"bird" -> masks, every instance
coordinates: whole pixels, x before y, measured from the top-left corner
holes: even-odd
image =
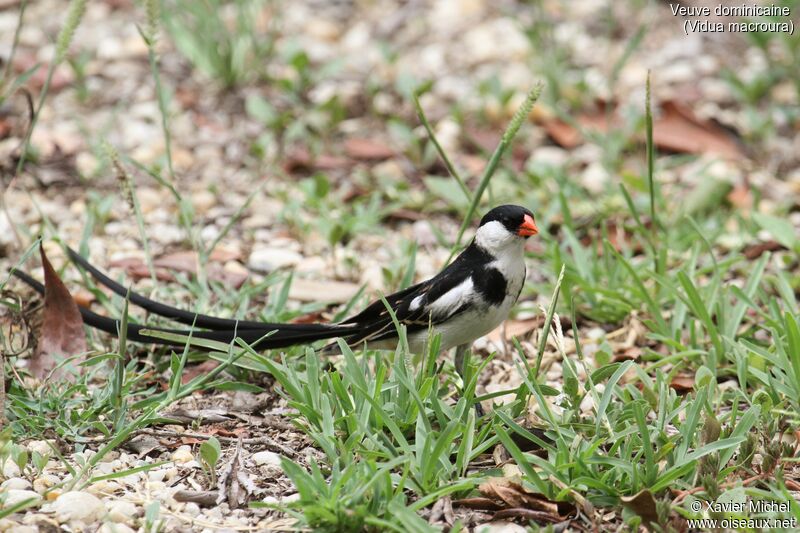
[[[69,247],[68,255],[79,267],[87,271],[102,285],[136,305],[152,313],[192,327],[191,330],[153,327],[127,322],[126,337],[131,341],[177,346],[186,344],[176,340],[148,335],[152,331],[230,343],[239,337],[257,350],[277,349],[341,337],[350,347],[365,347],[371,349],[391,349],[397,347],[399,335],[392,316],[405,327],[409,351],[422,354],[432,333],[440,336],[440,349],[444,351],[457,346],[456,365],[461,375],[464,351],[473,341],[498,327],[508,316],[520,296],[526,277],[524,247],[526,240],[538,233],[533,212],[519,205],[502,205],[489,210],[481,219],[473,239],[453,261],[433,277],[372,302],[360,312],[337,323],[298,324],[262,322],[221,318],[195,313],[157,302],[132,291],[109,277]],[[79,307],[85,324],[112,334],[119,334],[123,322]],[[25,272],[16,269],[11,272],[40,293],[44,294],[44,286]],[[326,353],[336,352],[336,341],[321,348]]]

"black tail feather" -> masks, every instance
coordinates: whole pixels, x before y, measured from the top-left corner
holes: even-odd
[[[219,330],[239,330],[254,329],[262,331],[266,328],[271,328],[289,331],[309,332],[309,324],[290,324],[272,323],[220,318],[191,312],[157,302],[132,291],[128,294],[128,289],[92,265],[74,250],[68,247],[67,249],[70,257],[79,267],[87,271],[101,284],[123,298],[128,297],[130,302],[152,313],[184,324],[206,329]],[[325,324],[313,324],[320,327],[314,329],[318,331],[331,331],[337,326]]]
[[[127,326],[127,339],[136,342],[173,346],[185,346],[184,342],[175,340],[163,339],[142,334],[142,330],[149,330],[197,338],[229,343],[238,338],[250,344],[255,343],[253,349],[275,349],[353,334],[352,328],[345,328],[334,325],[320,324],[281,324],[249,322],[252,326],[259,327],[242,328],[236,327],[236,320],[208,318],[219,320],[234,324],[234,327],[218,328],[211,331],[201,330],[184,330],[146,326],[129,322]],[[78,306],[81,315],[85,324],[113,335],[119,335],[122,321],[100,315],[86,308]],[[10,272],[44,296],[45,286],[23,271],[15,269]],[[190,313],[166,306],[140,296],[141,298],[164,308],[171,309],[194,316]],[[146,307],[145,308],[155,313],[160,314]],[[123,297],[128,293],[124,290]],[[113,282],[116,286],[122,286]]]

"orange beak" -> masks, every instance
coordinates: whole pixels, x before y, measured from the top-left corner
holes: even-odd
[[[524,217],[523,222],[520,226],[517,232],[517,235],[524,237],[532,236],[538,234],[538,229],[532,216],[526,214]]]

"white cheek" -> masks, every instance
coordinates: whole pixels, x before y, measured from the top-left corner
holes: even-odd
[[[515,236],[505,228],[503,224],[498,221],[492,221],[485,224],[478,229],[476,233],[476,243],[483,248],[487,250],[491,250],[501,248],[513,241]]]

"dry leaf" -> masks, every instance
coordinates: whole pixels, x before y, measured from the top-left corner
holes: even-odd
[[[658,523],[658,516],[656,506],[656,502],[651,492],[647,489],[644,489],[635,495],[621,498],[622,503],[641,517],[645,524],[652,523]]]
[[[298,147],[291,151],[284,160],[284,170],[288,173],[313,171],[314,170],[337,170],[350,168],[352,164],[351,160],[347,158],[332,156],[323,154],[318,156],[312,156],[306,148]]]
[[[241,457],[242,453],[242,439],[239,437],[235,451],[229,462],[224,466],[220,474],[218,484],[219,493],[216,502],[218,504],[227,500],[230,509],[234,509],[246,504],[250,496],[257,488],[247,473],[243,468]]]
[[[571,149],[576,147],[583,143],[583,136],[579,130],[572,125],[561,120],[553,118],[544,122],[543,126],[548,135],[558,144],[564,148]],[[593,130],[597,132],[607,132],[610,128],[605,111],[601,109],[588,113],[583,113],[577,117],[577,122],[581,129],[586,131]]]
[[[466,498],[453,501],[453,505],[460,507],[465,507],[471,509],[492,511],[501,509],[501,506],[494,499],[483,497],[473,497],[469,498]]]
[[[756,259],[764,253],[782,250],[786,250],[787,248],[777,241],[771,240],[746,246],[743,251],[745,257],[750,260]]]
[[[345,153],[350,157],[354,159],[365,160],[381,160],[390,158],[394,156],[395,152],[392,148],[381,142],[372,139],[364,138],[350,138],[345,141],[344,146]]]
[[[47,78],[50,65],[39,61],[35,53],[21,50],[14,56],[12,65],[14,70],[17,74],[22,74],[38,64],[38,68],[27,81],[26,85],[35,92],[41,90]],[[74,75],[67,65],[58,65],[54,71],[49,87],[50,94],[60,91],[74,82]]]
[[[674,376],[670,383],[670,387],[679,393],[684,394],[693,390],[695,382],[695,377],[691,374],[681,374]]]
[[[163,256],[154,260],[156,280],[170,282],[177,281],[171,271],[181,272],[196,275],[197,255],[193,252],[178,252]],[[239,272],[214,262],[210,262],[206,268],[206,272],[209,280],[217,281],[223,284],[237,289],[241,287],[249,276],[244,268]],[[150,271],[142,258],[125,258],[111,262],[108,266],[124,268],[127,275],[136,280],[150,278]],[[222,252],[217,256],[224,259],[230,256],[230,252]],[[211,253],[210,261],[215,261],[215,253]]]
[[[561,517],[557,515],[553,515],[546,512],[520,508],[513,508],[499,511],[494,515],[493,520],[505,520],[511,518],[521,518],[530,521],[534,521],[552,523],[557,523],[562,521]]]
[[[658,148],[674,152],[697,154],[712,154],[725,158],[738,159],[743,157],[742,151],[732,135],[721,127],[711,122],[699,119],[687,106],[674,101],[666,101],[661,106],[661,115],[654,119],[653,134],[654,143]],[[593,130],[602,134],[612,128],[607,119],[615,120],[615,113],[607,114],[604,108],[579,115],[576,120],[581,130],[558,119],[545,120],[543,127],[554,142],[567,149],[575,148],[584,141],[581,131]]]
[[[504,338],[509,341],[515,337],[521,337],[543,326],[544,318],[540,316],[532,318],[520,320],[512,319],[507,320],[497,328],[488,334],[487,337],[490,341],[497,343],[502,342]]]
[[[214,507],[218,505],[217,503],[219,495],[219,491],[204,491],[178,490],[173,496],[174,499],[179,502],[192,502],[204,507]]]
[[[74,356],[87,352],[87,348],[82,318],[77,305],[47,258],[44,248],[40,246],[41,258],[44,272],[45,288],[43,319],[37,348],[29,363],[29,370],[33,376],[42,379],[65,358]],[[65,374],[59,371],[54,377],[65,377]]]
[[[520,508],[541,511],[558,517],[558,508],[557,504],[545,498],[527,492],[522,485],[506,478],[490,478],[489,480],[479,485],[478,489],[480,493],[489,498],[503,503],[506,508]]]
[[[161,415],[165,418],[169,418],[171,422],[189,424],[205,424],[225,422],[230,421],[231,417],[226,409],[186,409],[180,408]]]
[[[207,360],[199,364],[187,366],[184,370],[181,376],[181,381],[184,385],[201,375],[206,375],[219,366],[219,362],[212,360]]]
[[[163,446],[160,440],[150,435],[141,434],[143,435],[137,435],[132,438],[123,445],[124,448],[134,452],[140,457],[143,457],[156,450],[160,452]]]
[[[725,158],[738,159],[743,156],[738,145],[730,134],[722,128],[710,122],[701,120],[695,116],[688,107],[673,101],[667,101],[662,104],[662,115],[655,121],[653,131],[654,142],[659,148],[676,152],[699,154],[713,154]]]
[[[95,300],[94,294],[85,289],[79,288],[73,296],[73,299],[79,307],[89,308]]]
[[[192,251],[182,251],[164,255],[158,258],[154,259],[153,264],[157,267],[161,267],[180,272],[195,274],[197,269],[198,259],[198,255]]]
[[[750,210],[753,205],[753,196],[750,187],[744,184],[740,184],[735,186],[728,194],[727,198],[733,207],[745,210]]]

